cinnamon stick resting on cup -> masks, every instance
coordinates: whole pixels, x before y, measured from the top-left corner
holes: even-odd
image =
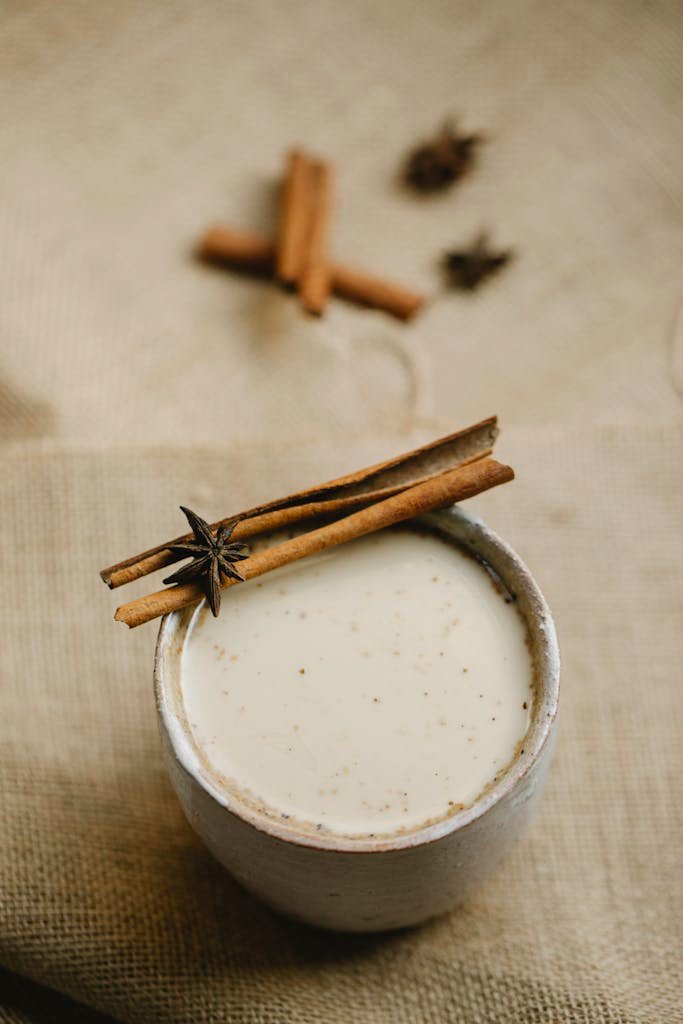
[[[439,474],[426,481],[333,522],[256,553],[240,562],[240,571],[245,581],[313,554],[430,511],[447,506],[513,479],[513,469],[489,457]],[[135,600],[116,609],[115,619],[133,627],[197,602],[204,595],[200,587],[192,583],[172,587]],[[221,578],[222,590],[236,583],[229,578]]]
[[[233,539],[242,540],[264,533],[282,529],[312,518],[344,513],[372,503],[427,480],[446,470],[454,469],[491,455],[498,433],[497,418],[493,416],[412,450],[315,486],[231,515],[211,524],[214,533],[222,526],[237,520]],[[126,559],[101,571],[101,578],[113,590],[178,561],[181,556],[173,553],[172,548],[192,540],[192,534],[184,534]]]

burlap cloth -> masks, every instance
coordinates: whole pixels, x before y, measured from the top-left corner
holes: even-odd
[[[0,7],[0,631],[0,1020],[3,1024],[126,1022],[449,1024],[453,1022],[681,1022],[682,676],[681,399],[683,395],[682,178],[683,19],[679,2],[498,0],[260,0],[256,2],[11,0]],[[162,768],[150,689],[154,626],[130,634],[110,620],[115,601],[96,578],[100,566],[178,531],[181,500],[210,516],[349,469],[494,412],[504,419],[502,453],[518,468],[518,483],[472,502],[526,557],[556,612],[564,660],[561,738],[540,819],[499,873],[463,909],[416,932],[368,938],[321,935],[278,919],[243,893],[201,847],[184,822]],[[289,296],[195,264],[189,250],[212,220],[270,230],[283,150],[297,140],[337,161],[339,202],[332,235],[338,256],[427,289],[434,301],[411,328],[336,301],[321,323],[302,319]],[[400,154],[450,111],[489,136],[477,172],[444,198],[412,201],[395,182]],[[516,262],[474,298],[444,294],[433,265],[441,250],[483,227],[519,251]]]
[[[323,447],[186,451],[138,455],[17,454],[3,458],[3,584],[2,849],[1,955],[3,965],[126,1021],[335,1022],[556,1021],[641,1022],[681,1020],[681,923],[680,858],[683,817],[683,704],[681,697],[683,586],[681,432],[588,430],[568,439],[510,429],[501,450],[518,467],[518,482],[470,502],[515,545],[532,566],[556,613],[564,660],[561,740],[542,810],[534,828],[494,878],[463,909],[414,932],[363,938],[319,934],[279,919],[242,892],[201,846],[186,825],[162,767],[150,684],[155,627],[130,632],[110,620],[116,598],[97,579],[98,566],[176,528],[178,494],[212,514],[234,500],[240,505],[273,494],[376,456],[388,439],[333,453]]]

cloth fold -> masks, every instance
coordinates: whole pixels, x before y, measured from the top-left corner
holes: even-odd
[[[100,453],[21,450],[0,455],[3,497],[0,764],[0,885],[0,965],[122,1022],[356,1022],[371,1024],[516,1021],[672,1022],[681,1020],[681,928],[680,853],[683,836],[683,706],[680,699],[683,595],[681,428],[611,429],[573,433],[504,430],[498,449],[518,470],[516,483],[468,502],[526,558],[555,611],[563,656],[560,741],[539,819],[495,877],[461,909],[416,931],[369,937],[320,934],[280,919],[248,896],[208,854],[185,823],[161,763],[151,686],[154,625],[129,632],[110,619],[119,598],[149,588],[150,579],[112,594],[98,580],[99,567],[179,531],[178,503],[187,503],[209,518],[404,450],[405,437],[330,448],[322,444]]]

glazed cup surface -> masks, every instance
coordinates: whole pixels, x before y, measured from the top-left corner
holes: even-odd
[[[519,755],[495,783],[469,806],[442,820],[404,834],[374,839],[310,835],[241,801],[238,794],[221,785],[198,756],[185,715],[180,680],[180,661],[189,617],[187,612],[175,612],[162,619],[156,650],[154,674],[157,707],[165,759],[170,778],[191,825],[210,850],[249,891],[280,912],[314,925],[349,931],[376,931],[416,924],[456,906],[496,866],[534,815],[554,747],[559,690],[559,652],[552,616],[536,583],[519,556],[479,519],[456,507],[421,517],[417,522],[445,539],[456,541],[488,564],[515,599],[528,627],[535,670],[535,695],[531,723]]]

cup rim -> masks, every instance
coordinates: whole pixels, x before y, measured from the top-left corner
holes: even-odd
[[[314,849],[342,853],[377,853],[405,850],[430,844],[475,822],[514,790],[538,761],[550,737],[557,714],[559,699],[560,655],[555,625],[548,605],[532,574],[517,553],[480,518],[456,506],[419,517],[411,521],[447,539],[455,540],[486,562],[523,604],[534,656],[536,688],[533,719],[524,738],[524,747],[496,782],[492,783],[470,804],[435,822],[395,835],[356,838],[331,834],[310,834],[249,805],[211,776],[200,760],[189,734],[189,729],[174,706],[181,699],[170,692],[172,683],[165,670],[166,660],[177,633],[183,612],[168,613],[161,621],[154,655],[154,690],[160,725],[168,738],[175,758],[199,787],[227,811],[258,831],[285,842]]]

